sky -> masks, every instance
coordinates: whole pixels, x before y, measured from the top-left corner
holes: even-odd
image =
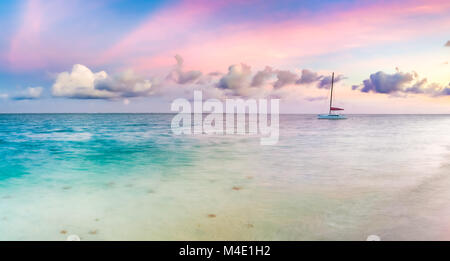
[[[177,98],[193,99],[193,90],[201,90],[205,99],[243,98],[248,99],[279,98],[282,113],[322,113],[327,111],[331,74],[335,73],[335,106],[344,107],[346,113],[450,113],[450,2],[439,0],[367,1],[342,0],[330,1],[267,1],[245,0],[212,1],[34,0],[13,1],[5,0],[0,2],[0,113],[133,112],[170,112],[170,103]]]

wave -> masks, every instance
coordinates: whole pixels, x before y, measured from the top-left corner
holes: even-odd
[[[51,133],[46,133],[34,134],[36,133],[25,135],[29,138],[34,140],[51,141],[86,141],[91,139],[92,138],[92,134],[87,132],[76,133],[70,132],[53,132]]]

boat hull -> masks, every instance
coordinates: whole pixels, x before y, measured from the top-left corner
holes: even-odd
[[[342,119],[347,119],[347,117],[343,115],[333,114],[320,114],[322,115],[318,115],[317,118],[320,119],[339,120]]]

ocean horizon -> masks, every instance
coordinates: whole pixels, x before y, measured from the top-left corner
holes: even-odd
[[[0,240],[65,240],[68,235],[77,235],[83,240],[364,240],[371,235],[377,235],[383,240],[450,240],[450,228],[446,221],[450,216],[448,187],[450,164],[450,115],[348,115],[348,119],[340,121],[317,120],[316,115],[282,114],[280,118],[278,143],[272,146],[261,146],[258,137],[250,135],[173,135],[170,124],[173,117],[170,113],[103,113],[35,114],[0,114]]]
[[[174,115],[180,113],[174,112],[10,112],[4,113],[0,112],[0,115],[4,115],[27,114],[83,114],[167,114]],[[419,116],[422,115],[450,115],[450,113],[345,113],[345,115],[362,116],[388,116],[392,115],[393,116],[410,115],[414,116],[415,115]],[[321,113],[279,113],[279,115],[297,115],[316,116]],[[212,113],[204,112],[202,113],[189,113],[192,114],[201,114],[206,115]],[[238,113],[236,112],[233,114],[249,114],[248,112],[244,113]],[[232,114],[234,113],[222,113],[225,114]]]

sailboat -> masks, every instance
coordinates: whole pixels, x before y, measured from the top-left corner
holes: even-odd
[[[331,92],[330,99],[329,114],[320,114],[318,115],[318,119],[346,119],[346,116],[334,112],[339,111],[345,110],[344,109],[336,107],[333,107],[332,103],[333,101],[333,96],[334,78],[334,72],[332,73]]]

